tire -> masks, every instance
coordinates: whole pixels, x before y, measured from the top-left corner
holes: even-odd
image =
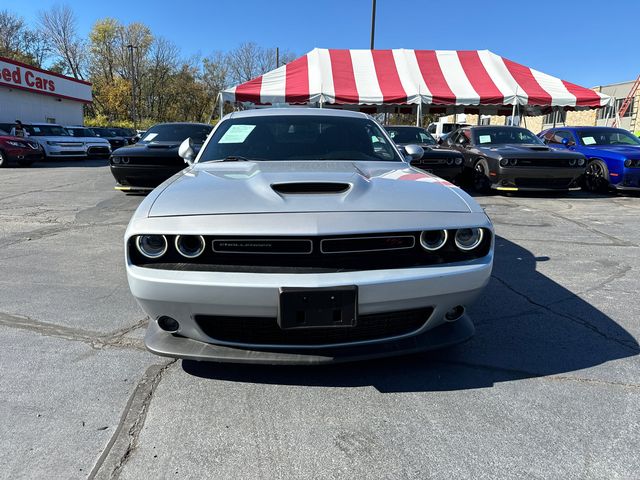
[[[591,159],[588,163],[586,167],[583,179],[583,189],[593,193],[606,193],[609,188],[609,174],[607,166],[602,160],[596,159]]]
[[[5,156],[4,152],[0,151],[0,168],[6,167],[8,165],[8,161],[6,155]]]
[[[478,159],[474,165],[473,175],[472,180],[473,184],[473,188],[476,192],[481,193],[489,193],[491,190],[491,181],[488,175],[489,171],[489,167],[487,161],[484,159]]]

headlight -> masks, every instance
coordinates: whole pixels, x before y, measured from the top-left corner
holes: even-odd
[[[463,161],[463,158],[456,158],[455,160],[455,164],[458,165],[462,165]]]
[[[499,163],[500,163],[500,165],[504,167],[508,166],[509,160],[504,158],[502,159],[501,159]]]
[[[446,164],[450,166],[453,165],[454,161],[454,160],[450,158],[446,160]]]
[[[479,228],[465,228],[456,230],[455,239],[455,243],[458,248],[463,251],[469,251],[474,249],[479,246],[482,241],[483,237],[483,230]]]
[[[576,164],[576,159],[573,159],[573,158],[569,160],[569,165],[571,166],[575,166]]]
[[[120,162],[120,157],[112,157],[111,159],[114,164],[119,164]]]
[[[585,164],[585,159],[581,158],[577,160],[577,165],[580,166],[584,166]]]
[[[26,146],[20,143],[21,142],[11,141],[7,141],[8,144],[17,147],[23,147]]]
[[[148,258],[160,258],[167,250],[167,241],[165,235],[139,235],[136,240],[136,244],[137,248],[141,254]]]
[[[199,256],[205,251],[205,241],[203,237],[199,235],[177,235],[175,241],[175,246],[177,251],[183,256],[187,258],[194,258]]]
[[[446,243],[448,238],[448,232],[445,230],[435,230],[433,231],[423,231],[420,236],[420,243],[423,248],[428,251],[434,251],[438,250],[443,247]]]
[[[632,160],[628,159],[626,159],[624,163],[624,166],[628,168],[632,166],[633,163]],[[11,143],[13,142],[9,142],[7,143]]]
[[[511,166],[516,166],[517,164],[517,159],[510,159],[509,162]]]
[[[49,145],[55,146],[59,144],[58,142],[52,141],[47,141],[46,143]]]

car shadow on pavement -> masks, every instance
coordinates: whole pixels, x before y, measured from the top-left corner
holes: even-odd
[[[110,165],[108,159],[80,159],[58,160],[49,160],[39,161],[36,162],[28,168],[36,168],[40,169],[45,168],[57,168],[80,167],[102,167]]]
[[[185,372],[198,377],[230,381],[303,386],[338,387],[374,386],[380,392],[441,391],[491,387],[496,383],[534,377],[563,374],[596,366],[614,360],[638,355],[640,348],[635,338],[615,321],[576,295],[536,270],[537,262],[548,261],[548,257],[534,257],[531,252],[501,237],[497,237],[494,270],[490,283],[479,301],[471,308],[470,315],[476,326],[476,334],[471,340],[456,346],[423,354],[347,364],[316,366],[281,366],[221,364],[183,360],[182,365]]]

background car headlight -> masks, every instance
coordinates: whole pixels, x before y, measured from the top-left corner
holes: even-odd
[[[450,158],[446,160],[446,164],[450,166],[453,165],[454,161],[454,160]]]
[[[571,166],[575,166],[576,164],[576,159],[573,159],[573,158],[569,160],[569,165]]]
[[[456,158],[455,160],[455,164],[458,165],[462,165],[463,161],[463,158]]]
[[[111,159],[113,164],[119,164],[120,162],[120,157],[112,157]]]
[[[167,250],[167,241],[165,235],[139,235],[136,240],[136,244],[137,248],[141,254],[148,258],[157,258],[162,256]]]
[[[577,160],[577,165],[580,166],[584,166],[585,164],[585,159],[581,158]]]
[[[8,144],[14,146],[19,147],[23,147],[26,146],[20,143],[21,142],[12,141],[7,141]]]
[[[50,141],[45,142],[49,145],[54,146],[58,145],[59,143],[60,142]]]
[[[438,250],[443,247],[446,243],[448,238],[448,232],[445,230],[434,230],[432,231],[423,231],[420,236],[420,243],[423,248],[428,251],[434,251]]]
[[[500,165],[504,167],[508,166],[509,160],[504,158],[500,160]]]
[[[518,159],[510,159],[509,162],[511,166],[516,166],[518,161],[516,160]]]
[[[187,258],[193,258],[197,257],[203,253],[205,248],[205,241],[203,237],[199,235],[178,235],[175,240],[175,246],[177,251],[183,256]]]
[[[483,237],[483,230],[480,228],[464,228],[456,230],[455,239],[455,243],[458,248],[463,251],[469,251],[479,246],[482,241]]]

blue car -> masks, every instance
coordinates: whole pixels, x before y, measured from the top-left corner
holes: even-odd
[[[537,135],[547,144],[553,148],[574,150],[585,155],[588,161],[583,180],[583,188],[592,192],[605,192],[612,188],[619,190],[640,190],[640,139],[624,129],[605,127],[559,127],[545,130]]]

